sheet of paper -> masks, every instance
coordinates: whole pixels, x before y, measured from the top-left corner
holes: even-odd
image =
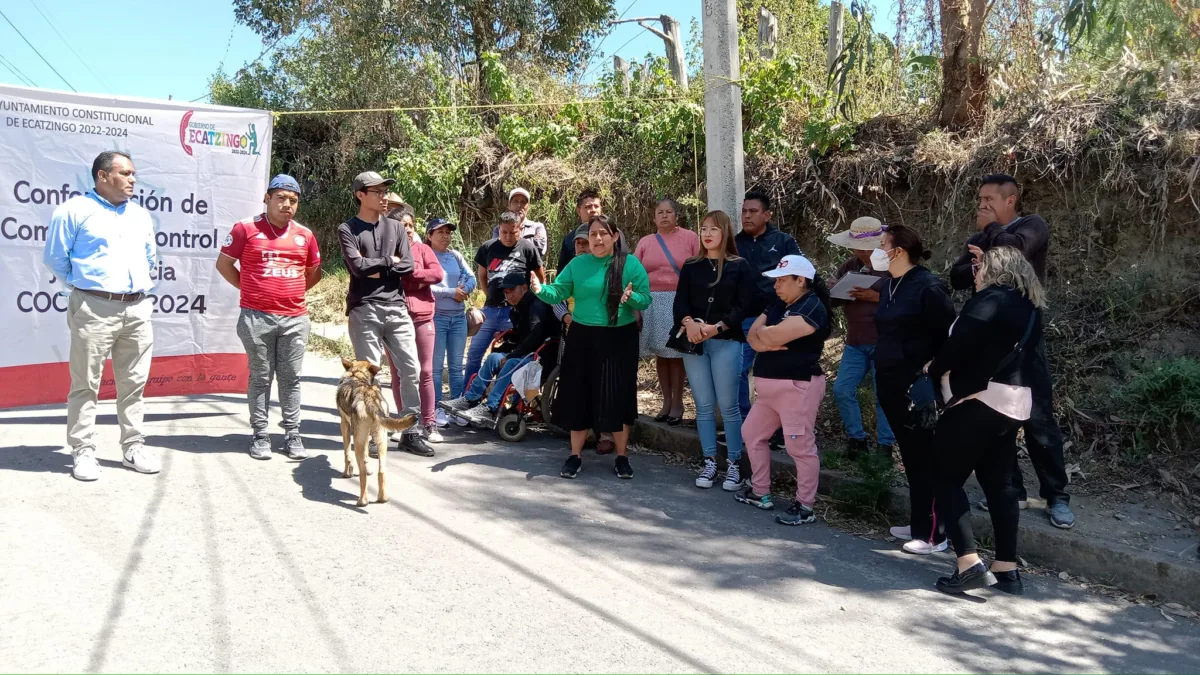
[[[854,300],[848,293],[855,288],[870,288],[881,279],[872,275],[853,273],[847,273],[830,291],[831,297],[846,300]]]

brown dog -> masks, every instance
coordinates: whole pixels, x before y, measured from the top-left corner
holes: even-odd
[[[375,378],[381,367],[366,361],[351,361],[341,358],[346,372],[339,384],[336,397],[344,445],[345,461],[344,477],[349,478],[354,474],[349,452],[353,441],[360,481],[360,494],[357,506],[361,507],[367,504],[367,465],[369,440],[374,438],[378,448],[378,503],[387,502],[385,474],[385,463],[387,448],[387,439],[383,431],[404,431],[416,424],[416,416],[412,415],[399,419],[390,418],[385,400]]]

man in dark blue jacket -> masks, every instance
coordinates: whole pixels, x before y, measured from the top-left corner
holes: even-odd
[[[746,309],[742,328],[747,334],[755,320],[776,297],[772,278],[762,276],[763,272],[776,268],[785,255],[803,255],[793,237],[773,226],[769,222],[772,216],[770,197],[763,192],[751,191],[745,195],[741,212],[741,231],[734,237],[739,256],[745,258],[754,272],[755,288],[752,297],[752,305]],[[743,357],[739,393],[739,405],[744,420],[750,409],[749,374],[756,354],[747,341],[742,348]]]

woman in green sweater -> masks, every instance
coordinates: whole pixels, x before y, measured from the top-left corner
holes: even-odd
[[[573,318],[562,359],[560,383],[552,409],[555,423],[571,431],[571,453],[560,474],[563,478],[575,478],[582,466],[581,453],[591,428],[599,432],[612,432],[616,448],[615,471],[619,478],[630,479],[634,475],[626,454],[629,431],[637,416],[636,382],[639,348],[635,311],[647,309],[651,301],[648,276],[640,262],[623,249],[616,226],[606,216],[594,216],[589,223],[590,255],[576,256],[561,270],[553,283],[542,285],[532,276],[530,288],[540,300],[552,305],[574,298]]]

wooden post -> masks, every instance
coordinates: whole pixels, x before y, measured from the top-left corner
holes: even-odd
[[[619,56],[615,55],[613,56],[614,72],[619,82],[623,92],[627,96],[630,92],[629,63]]]
[[[827,47],[827,75],[832,74],[836,62],[843,48],[844,9],[841,2],[834,0],[831,4],[829,23],[829,33]]]
[[[673,78],[680,90],[686,92],[689,87],[689,83],[682,41],[680,37],[680,23],[672,17],[664,14],[659,17],[665,34],[664,40],[669,65]]]
[[[760,58],[770,60],[774,58],[778,34],[778,19],[765,7],[760,7],[758,26],[758,42]]]

